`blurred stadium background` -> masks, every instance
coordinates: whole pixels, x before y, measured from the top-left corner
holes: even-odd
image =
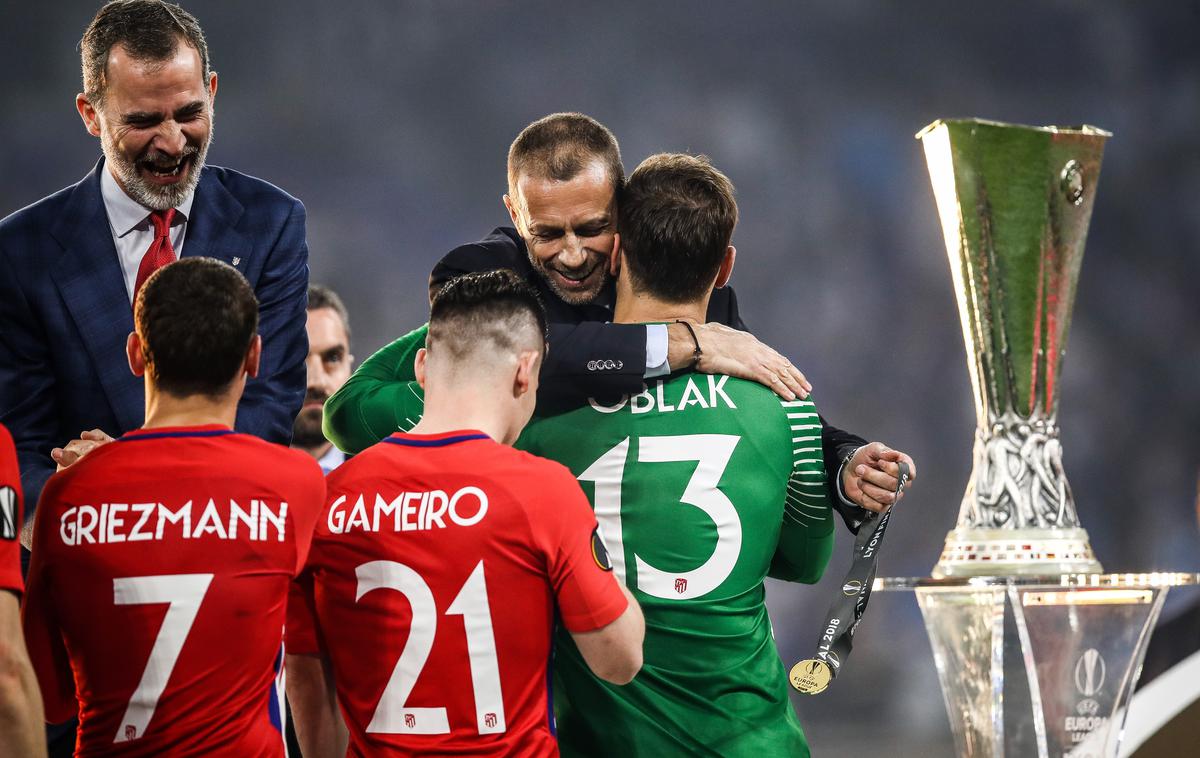
[[[917,130],[937,117],[981,117],[1032,124],[1093,124],[1111,130],[1069,341],[1060,415],[1067,471],[1097,555],[1109,570],[1200,570],[1200,544],[1194,508],[1200,444],[1200,310],[1195,293],[1200,276],[1200,5],[1193,3],[1014,2],[1010,3],[765,3],[367,2],[197,0],[183,3],[202,20],[220,81],[212,162],[267,178],[307,204],[312,278],[337,288],[350,307],[358,359],[426,318],[425,277],[439,255],[508,221],[500,202],[507,145],[524,124],[554,110],[584,110],[617,132],[628,170],[653,151],[680,150],[708,153],[739,189],[737,286],[746,322],[806,371],[825,416],[845,428],[911,452],[921,478],[892,524],[881,567],[887,575],[927,575],[954,520],[970,467],[973,411],[956,305]],[[80,77],[76,43],[98,2],[23,3],[5,0],[0,28],[0,216],[81,178],[100,153],[73,110]],[[928,644],[913,596],[876,594],[846,672],[825,695],[795,702],[818,755],[950,756],[952,744]],[[821,616],[849,562],[844,532],[826,578],[817,588],[771,584],[769,598],[779,646],[788,663],[811,654]],[[1164,617],[1197,598],[1176,590]]]

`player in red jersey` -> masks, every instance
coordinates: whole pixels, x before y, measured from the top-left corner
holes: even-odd
[[[18,537],[22,520],[22,494],[17,457],[11,436],[4,426],[0,424],[0,756],[43,756],[47,753],[42,722],[42,701],[25,646],[20,623],[19,598],[23,590]]]
[[[94,450],[47,482],[37,512],[24,620],[27,639],[51,723],[79,716],[76,756],[284,756],[278,683],[288,587],[304,562],[325,491],[321,472],[312,457],[232,431],[238,401],[248,378],[258,371],[261,341],[257,334],[257,303],[247,281],[232,267],[211,259],[187,258],[159,269],[140,290],[135,309],[136,330],[126,347],[132,371],[145,377],[146,425]]]
[[[508,270],[466,276],[446,286],[432,305],[428,349],[417,354],[416,375],[426,390],[424,419],[409,434],[397,433],[355,457],[329,476],[328,506],[319,520],[299,602],[289,605],[288,686],[304,756],[346,754],[335,738],[336,716],[331,684],[349,729],[350,755],[557,756],[548,688],[552,631],[556,618],[570,631],[596,675],[622,685],[640,669],[643,621],[637,604],[613,576],[594,516],[576,481],[564,466],[509,448],[532,415],[546,325],[535,293]],[[329,666],[303,654],[327,655]]]

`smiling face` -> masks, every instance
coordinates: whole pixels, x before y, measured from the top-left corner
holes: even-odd
[[[612,180],[601,161],[596,160],[589,163],[571,179],[562,181],[521,174],[516,181],[513,195],[505,195],[505,201],[516,228],[526,242],[531,263],[558,296],[569,304],[591,303],[597,297],[608,280],[608,261],[613,250],[616,231],[616,206]]]
[[[196,187],[212,136],[213,101],[217,87],[217,75],[211,72],[206,83],[199,53],[181,38],[173,54],[160,62],[133,59],[123,45],[115,45],[110,52],[106,65],[106,86],[102,103],[94,104],[83,94],[77,95],[77,107],[89,132],[99,137],[109,170],[128,195],[150,209],[163,210],[177,206]]]

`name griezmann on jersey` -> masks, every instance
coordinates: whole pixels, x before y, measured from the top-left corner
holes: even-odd
[[[61,514],[59,535],[66,546],[174,539],[198,539],[208,537],[224,540],[285,541],[288,503],[282,500],[274,509],[265,500],[251,499],[245,508],[230,498],[227,511],[223,514],[211,497],[205,505],[196,505],[196,501],[189,500],[174,510],[162,503],[104,503],[99,506],[82,505],[70,507]]]
[[[360,494],[351,502],[349,495],[341,495],[331,503],[327,518],[327,526],[332,534],[343,534],[353,532],[378,532],[382,530],[398,532],[445,529],[448,521],[459,526],[469,527],[481,522],[488,510],[488,496],[481,488],[468,486],[449,494],[441,490],[401,492],[390,500],[378,493],[373,495],[373,506],[367,507],[368,495]]]

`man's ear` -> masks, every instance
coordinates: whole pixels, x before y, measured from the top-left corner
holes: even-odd
[[[209,74],[208,90],[210,99],[210,105],[215,104],[215,96],[217,92],[218,84],[218,77],[215,71]]]
[[[520,398],[528,392],[536,392],[539,367],[540,353],[536,350],[526,350],[519,354],[513,389],[513,398]]]
[[[511,219],[514,226],[518,231],[523,233],[523,227],[520,219],[520,215],[517,206],[513,199],[509,194],[504,194],[502,198],[504,204],[509,213]]]
[[[427,359],[428,353],[427,349],[423,347],[417,351],[414,361],[414,372],[415,378],[419,386],[424,390],[426,386],[426,377]]]
[[[88,133],[94,136],[99,137],[101,133],[99,115],[97,111],[87,98],[84,93],[78,93],[76,97],[76,107]]]
[[[620,234],[614,234],[613,248],[609,260],[608,267],[610,275],[615,278],[618,274],[621,266],[623,262],[622,259],[623,252],[620,243]]]
[[[259,372],[261,359],[262,347],[262,341],[261,336],[256,334],[251,344],[246,356],[243,368],[246,374],[251,378],[257,377]]]
[[[722,260],[715,282],[714,288],[721,288],[727,285],[733,270],[736,257],[736,249],[733,245],[729,245]]]
[[[133,375],[140,378],[145,374],[146,368],[145,362],[142,353],[142,345],[139,337],[136,332],[132,332],[127,336],[126,353],[128,364]]]

